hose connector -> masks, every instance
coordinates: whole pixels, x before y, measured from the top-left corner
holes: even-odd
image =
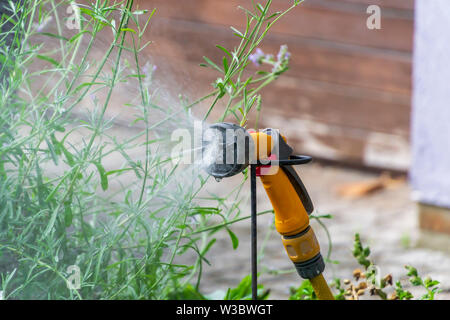
[[[299,275],[305,279],[311,279],[317,276],[323,272],[325,268],[325,264],[320,251],[320,247],[314,232],[309,225],[305,230],[295,235],[290,236],[282,235],[282,241],[284,246],[289,257],[294,264]]]

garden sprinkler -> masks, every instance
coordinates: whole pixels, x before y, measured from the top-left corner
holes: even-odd
[[[266,129],[261,132],[248,131],[241,127],[230,123],[219,123],[211,125],[203,134],[202,141],[203,160],[206,171],[218,180],[238,174],[250,165],[251,191],[251,235],[252,299],[257,300],[257,262],[256,231],[256,177],[259,176],[274,209],[276,230],[280,233],[283,244],[298,273],[303,278],[310,281],[319,300],[333,300],[334,298],[322,274],[325,266],[317,239],[312,229],[309,225],[309,215],[313,210],[313,205],[306,189],[293,166],[308,163],[313,159],[307,156],[293,155],[293,150],[287,143],[285,138],[276,130]]]

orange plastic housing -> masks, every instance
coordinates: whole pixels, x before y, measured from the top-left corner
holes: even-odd
[[[306,229],[309,224],[309,217],[296,191],[290,182],[283,170],[279,170],[275,175],[262,175],[260,178],[273,207],[275,215],[275,226],[278,232],[283,235],[294,235]]]
[[[274,167],[271,174],[261,175],[260,178],[274,209],[275,215],[275,225],[278,232],[283,235],[294,235],[306,229],[309,224],[309,217],[296,191],[286,174],[278,167]],[[259,132],[250,132],[256,147],[255,150],[257,159],[263,159],[268,157],[273,147],[271,137],[265,133]]]
[[[290,238],[282,237],[282,241],[285,247],[287,253],[290,258],[294,263],[299,262],[304,262],[314,258],[320,253],[320,247],[316,237],[313,230],[310,228],[299,236],[292,237]]]

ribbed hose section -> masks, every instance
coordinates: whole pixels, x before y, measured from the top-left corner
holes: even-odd
[[[327,283],[322,274],[319,275],[309,280],[319,300],[335,300],[333,295]]]

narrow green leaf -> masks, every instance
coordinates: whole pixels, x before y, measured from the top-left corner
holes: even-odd
[[[65,205],[64,217],[65,227],[70,227],[72,224],[73,218],[73,214],[72,209],[70,203],[71,202],[65,202],[64,207]]]
[[[276,12],[265,19],[266,21],[271,19],[281,14],[282,12],[280,11],[278,11]]]
[[[58,165],[58,160],[57,153],[56,149],[57,149],[54,145],[52,141],[51,141],[47,138],[45,138],[46,144],[47,142],[48,149],[52,158],[53,161],[55,165]]]
[[[105,83],[99,82],[86,82],[88,83],[84,83],[76,87],[74,91],[75,94],[79,92],[83,87],[97,85],[105,85]]]
[[[257,7],[262,14],[264,14],[264,7],[259,3],[257,3]]]
[[[223,57],[223,62],[224,72],[225,74],[228,73],[228,62],[226,58],[227,57]]]
[[[89,33],[90,35],[91,32],[87,30],[84,30],[80,32],[75,35],[69,39],[69,42],[72,43],[84,34],[87,33]]]
[[[228,55],[231,59],[233,58],[231,53],[225,48],[223,46],[217,45],[215,46],[224,52],[224,53]]]
[[[238,35],[243,38],[245,38],[243,34],[238,30],[235,28],[231,26],[230,28],[234,31],[234,33]]]
[[[59,142],[56,138],[53,132],[50,136],[50,138],[54,147],[54,150],[55,152],[58,156],[62,154],[60,144]]]
[[[215,237],[214,239],[210,240],[206,246],[202,251],[200,255],[202,257],[209,251],[212,246],[216,241]]]
[[[208,58],[205,56],[203,56],[203,58],[208,64],[209,65],[214,69],[220,72],[221,73],[223,72],[217,65]]]
[[[106,172],[106,175],[109,175],[116,174],[132,170],[135,170],[132,168],[126,168],[122,169],[113,170]]]
[[[42,60],[46,61],[52,64],[57,67],[60,67],[60,63],[58,62],[54,59],[44,55],[37,55],[37,59],[38,58]]]
[[[36,34],[43,35],[50,37],[55,38],[60,40],[69,41],[69,39],[60,35],[46,32],[39,32]]]
[[[120,31],[125,32],[126,31],[131,32],[136,34],[137,33],[134,29],[130,28],[121,28]]]
[[[60,188],[63,183],[67,177],[68,177],[69,173],[66,173],[61,179],[58,183],[53,189],[50,193],[45,200],[45,202],[47,202],[51,201],[56,193]],[[53,226],[49,226],[46,231],[44,237],[45,237],[51,228]],[[51,219],[51,222],[53,220],[55,219]],[[56,210],[53,212],[57,212]],[[56,215],[56,213],[53,214]],[[51,223],[49,225],[53,223],[49,222]]]
[[[239,240],[237,236],[228,228],[226,228],[227,231],[231,239],[233,248],[235,251],[238,248],[239,244]]]
[[[96,162],[94,163],[98,170],[100,177],[102,190],[103,189],[105,192],[108,188],[108,178],[105,170],[103,166],[98,162]]]
[[[60,143],[59,146],[62,151],[64,154],[67,160],[67,162],[70,166],[74,166],[75,162],[73,158],[73,155],[66,149],[62,143]]]

